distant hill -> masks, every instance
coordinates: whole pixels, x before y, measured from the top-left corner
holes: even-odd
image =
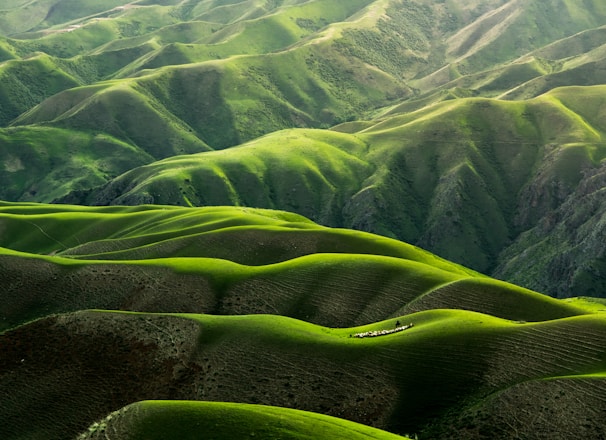
[[[579,88],[561,88],[530,100],[512,102],[473,98],[446,101],[413,113],[394,113],[368,121],[342,124],[331,131],[292,130],[277,132],[225,151],[175,157],[131,170],[92,192],[74,193],[63,201],[98,205],[152,203],[191,206],[228,204],[288,209],[328,225],[355,228],[400,238],[483,272],[490,273],[555,296],[604,295],[599,279],[603,278],[600,217],[604,215],[599,184],[606,157],[601,105],[606,94],[602,86]],[[574,229],[563,227],[571,215],[587,232],[574,239],[570,234]],[[557,239],[545,240],[554,228],[560,231]]]

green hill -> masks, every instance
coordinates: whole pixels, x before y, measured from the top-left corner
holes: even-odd
[[[537,248],[570,256],[551,263],[533,256],[530,269],[521,271],[515,257],[544,236],[533,228],[550,221],[569,199],[592,203],[582,192],[602,162],[600,107],[606,12],[599,2],[530,1],[526,2],[404,2],[400,0],[196,2],[172,1],[41,2],[7,3],[0,12],[0,124],[12,126],[1,134],[10,149],[0,170],[1,200],[106,204],[245,205],[294,211],[328,226],[353,227],[412,242],[467,266],[555,295],[603,295],[601,255],[591,235],[576,239],[560,231],[557,250],[547,243]],[[299,131],[292,128],[329,129],[342,133]],[[112,148],[97,148],[93,139],[104,139]],[[228,155],[198,153],[230,148]],[[41,145],[39,134],[50,133]],[[574,105],[577,95],[588,99]]]
[[[282,314],[326,325],[353,325],[388,318],[416,297],[450,282],[480,275],[407,244],[366,233],[323,228],[299,216],[282,212],[234,208],[197,208],[146,207],[92,208],[29,204],[4,204],[0,218],[3,232],[0,276],[4,286],[2,328],[9,328],[29,320],[53,313],[92,308],[230,314],[265,313]],[[486,291],[506,289],[542,306],[545,312],[556,317],[585,313],[582,309],[534,297],[532,293],[496,281]],[[504,317],[522,312],[503,308]]]
[[[241,439],[255,437],[287,440],[285,439],[367,440],[371,439],[402,440],[403,437],[344,420],[308,412],[269,406],[211,402],[146,401],[130,405],[112,414],[104,421],[92,425],[87,433],[80,435],[77,439],[103,439],[108,434],[119,438],[146,439],[199,439],[201,434],[208,439]]]
[[[553,429],[571,422],[567,414],[571,409],[557,402],[558,393],[534,394],[532,386],[523,387],[533,381],[556,379],[592,380],[601,388],[605,365],[604,352],[605,321],[603,315],[589,315],[529,324],[520,324],[469,311],[434,310],[397,318],[403,323],[413,323],[413,328],[384,336],[364,338],[352,337],[370,330],[393,329],[396,319],[355,328],[331,329],[277,316],[140,315],[100,312],[83,312],[46,318],[1,334],[3,356],[0,362],[0,382],[4,396],[1,409],[5,422],[1,428],[2,438],[15,438],[15,434],[63,439],[87,430],[87,426],[130,403],[141,400],[177,400],[234,401],[300,409],[338,417],[401,433],[419,433],[439,427],[455,438],[459,432],[450,430],[449,410],[490,411],[495,391],[516,393],[533,407],[541,405],[552,414]],[[603,400],[593,400],[600,405],[586,414],[584,432],[603,433]],[[541,434],[533,424],[511,418],[518,414],[494,413],[504,423],[521,423],[520,430],[531,438]],[[571,387],[566,402],[575,402],[573,411],[584,409],[586,387]],[[502,432],[479,417],[466,419],[486,435]],[[502,438],[516,438],[512,431]]]
[[[235,205],[285,209],[297,212],[324,224],[366,230],[414,243],[447,258],[486,273],[496,273],[509,279],[513,272],[519,273],[516,282],[531,288],[561,296],[576,295],[603,295],[597,285],[590,291],[579,283],[572,292],[570,280],[551,276],[557,269],[538,275],[544,268],[536,257],[523,260],[527,270],[506,272],[502,268],[516,260],[516,255],[537,244],[536,235],[527,232],[545,222],[551,222],[562,205],[576,206],[594,186],[606,156],[603,140],[604,127],[600,117],[604,88],[598,86],[589,88],[562,88],[531,100],[514,102],[472,98],[448,101],[411,113],[396,113],[365,123],[342,124],[332,131],[306,130],[281,131],[224,151],[174,157],[127,172],[103,187],[82,196],[74,194],[63,201],[93,204],[127,204],[150,203],[185,205]],[[601,253],[581,251],[599,245],[589,232],[569,246],[581,245],[577,258],[566,261],[568,269],[582,278],[586,265],[601,258]],[[556,253],[566,249],[566,238],[560,236]],[[560,264],[547,256],[542,260]],[[598,225],[599,216],[591,221]]]
[[[3,202],[0,207],[0,271],[2,310],[0,317],[0,392],[9,398],[0,401],[0,437],[10,439],[37,437],[56,438],[112,436],[171,436],[184,438],[204,431],[219,438],[239,438],[243,431],[285,438],[350,438],[351,434],[384,439],[391,435],[351,425],[348,420],[400,434],[471,438],[476,434],[506,438],[505,426],[512,426],[531,437],[543,432],[508,403],[513,398],[541,408],[537,415],[553,414],[557,421],[550,430],[570,429],[572,421],[564,412],[586,413],[582,432],[600,435],[603,400],[588,398],[589,386],[602,387],[605,366],[603,305],[590,300],[561,301],[484,276],[397,240],[357,231],[322,227],[297,214],[260,209],[229,207],[192,208],[154,205],[98,207]],[[274,409],[203,402],[233,402],[278,406]],[[555,387],[540,395],[534,392],[547,378]],[[183,403],[135,403],[144,400],[187,400]],[[289,413],[288,407],[318,414]],[[217,427],[217,416],[231,422]],[[557,399],[566,390],[566,407]],[[318,413],[341,419],[331,421]]]
[[[0,8],[0,201],[0,254],[0,439],[213,438],[352,439],[361,438],[558,439],[606,437],[606,324],[602,297],[606,295],[604,134],[606,5],[597,0],[462,1],[380,0],[4,0]]]

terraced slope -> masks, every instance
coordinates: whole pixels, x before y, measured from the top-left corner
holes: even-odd
[[[275,405],[332,415],[399,433],[423,433],[430,425],[447,431],[449,437],[463,438],[458,431],[449,431],[448,410],[486,411],[506,424],[515,421],[529,439],[542,435],[534,425],[513,419],[518,413],[490,412],[499,408],[492,393],[500,391],[496,399],[506,403],[505,396],[519,394],[534,407],[539,405],[552,414],[553,430],[571,423],[567,412],[572,409],[558,403],[558,393],[530,394],[532,384],[551,378],[570,384],[589,380],[601,388],[606,364],[604,341],[606,322],[603,315],[589,315],[522,325],[470,311],[433,310],[397,318],[402,322],[415,324],[409,330],[373,338],[356,338],[349,335],[372,330],[393,328],[395,319],[355,328],[331,329],[277,316],[140,315],[100,312],[83,312],[46,318],[6,332],[1,337],[0,382],[4,398],[1,410],[3,414],[2,438],[14,438],[16,433],[64,439],[83,431],[92,423],[130,403],[150,399],[176,399],[237,402]],[[567,401],[576,401],[573,411],[582,411],[589,402],[597,406],[586,414],[585,431],[603,435],[604,399],[586,397],[591,388],[570,386]],[[466,419],[482,432],[493,434],[498,430],[480,418]],[[508,432],[504,438],[515,438],[515,432]],[[46,408],[34,412],[26,408]]]

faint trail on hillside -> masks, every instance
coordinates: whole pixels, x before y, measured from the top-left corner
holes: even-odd
[[[66,244],[55,238],[51,236],[47,233],[38,225],[32,222],[25,220],[23,221],[35,227],[45,236],[51,240],[54,241],[64,247],[64,249],[68,249],[70,247],[66,245]]]

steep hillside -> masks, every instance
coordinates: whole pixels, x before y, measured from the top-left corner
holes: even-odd
[[[106,133],[160,158],[175,154],[232,146],[278,129],[300,126],[326,127],[404,98],[427,102],[414,94],[430,93],[445,81],[431,79],[443,71],[456,71],[460,80],[497,66],[491,80],[477,80],[466,87],[492,96],[503,82],[511,89],[532,78],[555,73],[556,60],[535,63],[527,73],[515,73],[517,64],[501,66],[537,49],[536,56],[562,56],[562,49],[542,49],[545,44],[568,46],[562,42],[576,32],[597,33],[604,18],[603,8],[593,1],[584,10],[568,5],[495,0],[478,5],[459,2],[424,4],[415,2],[358,0],[345,3],[332,0],[317,0],[305,2],[239,2],[235,4],[208,2],[132,2],[121,6],[119,1],[77,4],[50,2],[6,5],[0,31],[13,38],[3,40],[7,61],[1,65],[4,89],[0,122],[14,121],[16,125],[51,124],[57,127]],[[588,54],[595,48],[588,44],[580,54],[588,61],[600,56]],[[111,78],[124,80],[92,87],[78,88]],[[542,18],[533,28],[525,24],[534,17]],[[500,27],[489,26],[495,19],[504,22]],[[582,79],[562,83],[584,85]],[[31,15],[26,22],[20,18],[25,12]],[[518,41],[522,26],[524,42]]]
[[[517,273],[516,283],[559,296],[584,295],[605,295],[598,285],[573,284],[570,279],[554,276],[560,269],[546,270],[540,261],[559,264],[544,247],[539,259],[535,254],[508,272],[503,268],[542,239],[528,231],[544,223],[554,226],[565,221],[557,212],[567,209],[577,217],[584,211],[587,233],[578,238],[554,237],[554,253],[578,246],[575,258],[567,258],[566,269],[581,279],[601,256],[598,231],[589,225],[598,225],[601,213],[598,180],[606,158],[601,110],[606,91],[602,86],[589,88],[563,88],[530,100],[512,102],[473,98],[452,100],[412,113],[392,114],[372,121],[343,124],[330,131],[291,130],[278,132],[221,152],[175,157],[127,172],[103,187],[88,193],[73,194],[64,201],[93,204],[126,204],[149,203],[191,205],[237,205],[287,209],[304,215],[324,224],[364,230],[402,239],[485,273],[495,273],[507,279]],[[582,210],[575,208],[580,200],[584,204]]]
[[[603,432],[603,400],[590,391],[601,386],[605,372],[603,304],[589,300],[561,301],[487,277],[399,241],[358,231],[322,227],[299,215],[280,211],[231,207],[192,208],[156,205],[93,207],[4,202],[0,207],[0,273],[2,310],[0,322],[0,392],[9,398],[0,401],[0,437],[10,439],[41,437],[50,439],[79,438],[150,438],[149,428],[165,438],[199,435],[207,426],[213,438],[232,438],[242,430],[284,438],[351,438],[350,430],[375,438],[392,438],[390,434],[352,425],[347,420],[402,434],[417,433],[428,438],[514,438],[504,427],[513,426],[529,438],[539,438],[544,429],[510,406],[512,398],[540,408],[539,417],[554,413],[558,421],[549,429],[568,433],[573,422],[568,412],[584,415],[583,434],[600,436]],[[280,408],[230,405],[221,402],[273,405]],[[136,403],[145,400],[185,400],[181,403]],[[546,379],[551,379],[545,393],[534,393]],[[318,414],[289,413],[288,407]],[[567,394],[566,406],[557,399],[563,391]],[[275,418],[288,415],[288,427]],[[219,416],[232,422],[217,427]],[[304,420],[314,419],[314,432]]]
[[[109,207],[105,208],[64,207],[32,204],[5,204],[0,215],[0,226],[3,232],[0,251],[3,311],[0,328],[6,329],[49,314],[95,308],[124,310],[230,314],[268,313],[289,316],[322,325],[343,326],[359,325],[408,313],[439,308],[458,308],[482,312],[509,319],[536,321],[586,314],[588,310],[573,304],[567,304],[509,284],[493,280],[404,243],[366,233],[320,227],[299,216],[282,212],[234,208]]]
[[[244,0],[4,0],[0,6],[0,201],[0,250],[0,439],[253,439],[535,439],[606,438],[606,301],[606,235],[606,84],[606,4],[600,0]]]

